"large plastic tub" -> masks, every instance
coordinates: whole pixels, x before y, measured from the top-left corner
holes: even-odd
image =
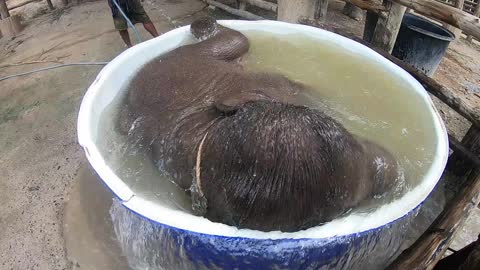
[[[223,25],[239,30],[257,30],[280,34],[303,33],[323,43],[331,43],[341,49],[350,51],[378,64],[405,82],[406,91],[411,91],[424,102],[426,111],[431,115],[431,124],[425,128],[434,129],[436,146],[434,159],[426,175],[413,190],[397,200],[381,207],[370,214],[355,213],[320,226],[293,233],[271,232],[262,232],[237,228],[217,223],[154,203],[133,192],[106,163],[96,143],[101,114],[116,96],[124,94],[130,78],[144,64],[153,58],[177,47],[190,35],[188,26],[175,29],[157,38],[138,45],[119,55],[102,70],[87,92],[81,105],[78,123],[78,137],[90,163],[105,183],[119,199],[119,204],[114,204],[112,215],[118,239],[132,267],[139,269],[170,269],[174,270],[205,269],[380,269],[387,265],[398,251],[407,229],[419,206],[435,186],[444,169],[448,154],[448,142],[444,125],[424,88],[410,75],[369,48],[341,36],[316,28],[273,21],[219,21]]]
[[[415,67],[430,76],[432,76],[438,67],[449,45],[449,43],[455,39],[454,34],[445,28],[423,18],[412,14],[405,14],[403,18],[399,32],[392,53],[392,55]]]

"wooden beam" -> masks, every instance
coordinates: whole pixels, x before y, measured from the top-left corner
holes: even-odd
[[[364,10],[373,11],[371,12],[379,13],[383,12],[387,10],[386,8],[381,2],[373,0],[342,0],[346,2],[346,6],[345,4],[344,9],[350,9],[352,5]]]
[[[462,227],[467,218],[480,201],[480,170],[475,170],[467,178],[460,191],[456,193],[455,197],[450,201],[442,212],[422,236],[411,246],[402,253],[387,269],[392,270],[419,269],[424,269],[428,270],[432,269],[441,258],[447,249],[457,230]]]
[[[20,18],[18,15],[14,15],[0,20],[0,31],[4,37],[11,38],[11,37],[15,37],[23,28],[23,27],[20,22]]]
[[[480,17],[480,0],[477,4],[477,6],[475,8],[473,15],[477,17]]]
[[[211,0],[205,0],[203,1],[210,5],[221,9],[229,13],[246,19],[253,20],[263,20],[264,18],[260,16],[254,14],[247,11],[236,9],[224,4]]]
[[[7,7],[6,2],[5,0],[0,0],[0,19],[5,19],[9,17],[10,17],[10,15]]]
[[[304,17],[313,19],[315,12],[315,0],[294,0],[296,1],[288,0],[277,0],[278,5],[277,20],[282,21],[293,23],[298,23],[300,18]]]
[[[315,13],[314,18],[323,22],[325,22],[327,14],[329,1],[327,0],[316,0],[315,5]]]
[[[416,11],[418,13],[431,18],[436,19],[440,21],[445,22],[462,30],[465,34],[469,34],[475,37],[475,38],[480,39],[480,20],[476,17],[468,13],[458,9],[436,1],[437,0],[391,0],[397,3],[401,4]]]
[[[351,18],[358,21],[361,20],[362,15],[362,11],[359,7],[354,4],[353,4],[350,2],[346,2],[344,7],[342,11],[343,14],[346,15]]]
[[[480,17],[480,1],[479,1],[476,6],[474,12],[474,14],[473,15],[477,17]],[[472,35],[467,35],[467,40],[471,42],[472,42],[473,38]]]
[[[380,17],[378,14],[372,11],[368,10],[366,13],[364,29],[363,36],[363,40],[369,43],[370,44],[373,38],[374,33],[377,25],[377,23]]]
[[[400,4],[392,2],[388,0],[383,2],[386,7],[388,12],[385,18],[379,18],[372,36],[371,44],[376,47],[381,49],[391,54],[397,37],[406,8]]]
[[[394,57],[389,54],[382,55],[408,72],[423,85],[426,90],[438,98],[445,103],[451,108],[471,122],[476,126],[480,128],[480,115],[475,111],[466,103],[460,98],[449,88],[438,83],[433,79],[429,77],[412,66]]]
[[[8,7],[9,10],[12,10],[26,5],[30,3],[43,1],[41,0],[29,0],[15,5],[9,6]]]
[[[260,0],[241,0],[253,6],[254,6],[267,10],[275,12],[277,12],[278,5],[277,4],[266,1]]]

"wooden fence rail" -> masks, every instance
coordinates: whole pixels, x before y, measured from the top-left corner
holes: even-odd
[[[392,2],[397,3],[403,6],[411,9],[427,17],[444,22],[460,29],[466,34],[474,37],[480,41],[480,21],[478,17],[456,8],[434,0],[391,0]],[[386,16],[384,12],[391,10],[390,8],[386,7],[390,1],[384,1],[383,5],[374,0],[343,0],[363,9],[378,13],[381,17]],[[213,0],[203,0],[207,3],[218,7],[238,16],[239,16],[249,19],[262,19],[249,12],[233,8],[229,6]],[[262,8],[266,8],[270,10],[276,10],[280,13],[280,8],[269,2],[261,0],[243,0],[250,4]],[[317,0],[303,0],[301,1],[295,1],[296,7],[289,7],[292,9],[307,5],[303,3],[313,2]],[[290,1],[280,0],[278,1],[285,1],[285,5]],[[313,19],[313,11],[311,18]],[[391,36],[396,38],[396,35]]]
[[[449,24],[460,29],[465,33],[473,36],[478,39],[480,39],[480,22],[479,18],[475,16],[458,9],[433,0],[391,0],[412,9],[421,14],[426,16]]]

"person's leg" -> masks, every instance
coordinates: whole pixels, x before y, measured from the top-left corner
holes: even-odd
[[[122,39],[126,45],[126,46],[130,48],[131,46],[132,48],[132,46],[129,35],[128,30],[119,30],[119,33]]]
[[[128,48],[132,46],[132,43],[131,43],[128,31],[128,27],[125,19],[117,14],[113,18],[113,20],[115,28],[119,33],[122,39]]]
[[[154,37],[157,37],[158,35],[158,33],[153,23],[151,22],[146,22],[144,23],[143,24],[144,28]]]

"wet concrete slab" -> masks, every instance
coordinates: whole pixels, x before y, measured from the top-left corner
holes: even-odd
[[[98,176],[90,166],[86,164],[82,164],[69,195],[65,206],[64,225],[64,235],[67,254],[67,258],[73,262],[73,269],[106,270],[110,269],[123,270],[129,270],[126,259],[116,241],[112,223],[109,212],[111,206],[113,201],[113,193],[106,187]]]

